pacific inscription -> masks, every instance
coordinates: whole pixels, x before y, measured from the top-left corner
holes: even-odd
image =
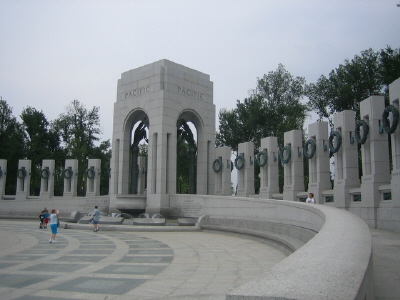
[[[146,86],[144,87],[136,88],[136,89],[129,91],[125,92],[125,99],[129,98],[133,98],[150,92],[150,86]]]
[[[178,86],[178,93],[187,96],[198,99],[204,100],[204,94],[201,93],[193,90],[191,89],[185,88]]]

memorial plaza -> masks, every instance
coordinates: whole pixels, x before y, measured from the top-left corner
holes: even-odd
[[[334,114],[331,132],[327,122],[319,121],[308,125],[307,140],[303,140],[304,132],[296,128],[284,133],[283,145],[279,146],[276,135],[260,139],[260,149],[255,149],[254,142],[239,143],[235,159],[229,146],[215,147],[215,106],[213,102],[213,84],[209,75],[164,59],[123,73],[117,84],[117,98],[115,103],[108,194],[100,195],[101,159],[88,158],[84,179],[86,188],[84,196],[77,196],[78,159],[66,159],[58,175],[63,182],[63,195],[54,195],[56,160],[42,158],[39,196],[30,195],[32,162],[28,159],[19,159],[17,178],[7,178],[7,160],[0,161],[0,193],[0,299],[225,299],[229,300],[282,299],[334,299],[391,300],[400,298],[400,142],[399,118],[400,78],[389,85],[390,104],[386,106],[384,96],[372,96],[360,102],[360,120],[356,119],[356,111],[346,110]],[[49,243],[50,230],[40,228],[36,217],[43,207],[59,209],[61,224],[55,243]],[[188,187],[186,195],[177,192],[178,139],[187,142]],[[94,233],[88,215],[96,205],[106,214],[99,224],[100,230]],[[16,195],[5,195],[5,180],[16,180]],[[255,193],[255,165],[259,167],[260,193]],[[237,174],[236,194],[232,195],[232,171],[235,167]],[[146,141],[148,149],[146,157],[139,155],[140,144]],[[119,213],[136,214],[134,220],[117,217]],[[283,189],[279,189],[279,169],[283,170]],[[315,195],[315,205],[305,201],[310,194]],[[141,212],[146,218],[137,217]]]
[[[105,225],[97,233],[93,232],[90,224],[77,226],[73,229],[63,229],[65,223],[61,224],[56,244],[48,244],[50,229],[39,229],[37,221],[28,220],[0,219],[0,296],[1,300],[79,299],[225,299],[225,294],[265,272],[286,257],[288,253],[275,244],[268,243],[263,239],[241,235],[208,230],[198,231],[193,228],[182,231],[166,231],[142,232],[125,225]],[[374,252],[373,257],[375,300],[389,300],[400,299],[400,234],[379,230],[371,230]],[[307,281],[312,288],[313,278],[299,278],[299,281]]]

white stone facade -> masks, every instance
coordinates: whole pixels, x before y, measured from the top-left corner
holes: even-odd
[[[213,84],[208,75],[167,60],[161,60],[148,65],[122,73],[121,77],[118,81],[117,100],[114,106],[113,153],[111,164],[111,177],[110,188],[111,210],[115,210],[118,205],[118,195],[124,195],[129,194],[129,149],[132,142],[131,131],[136,122],[146,119],[148,123],[148,159],[147,182],[147,199],[146,210],[150,213],[168,214],[169,206],[169,194],[176,194],[177,125],[178,119],[183,119],[187,122],[192,122],[197,129],[197,184],[196,189],[198,194],[214,194],[214,175],[211,165],[215,157],[215,106],[213,102]]]

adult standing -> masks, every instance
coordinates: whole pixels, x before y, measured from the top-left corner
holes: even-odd
[[[92,223],[94,227],[94,232],[97,232],[99,230],[98,225],[99,220],[100,216],[100,212],[97,205],[96,207],[95,205],[95,208],[92,214],[91,214],[93,217]]]
[[[309,193],[308,196],[307,200],[306,198],[306,203],[310,203],[314,204],[316,203],[314,198],[314,194],[313,193]]]
[[[50,223],[51,235],[49,241],[49,243],[57,243],[57,241],[55,240],[58,228],[58,220],[59,210],[53,209],[51,210],[50,219]]]

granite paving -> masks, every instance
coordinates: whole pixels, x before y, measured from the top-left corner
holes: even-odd
[[[29,220],[8,220],[0,219],[0,299],[36,300],[57,299],[145,299],[225,299],[226,293],[261,274],[289,255],[278,247],[268,243],[262,239],[210,231],[156,232],[137,232],[113,230],[93,232],[92,224],[79,229],[64,229],[60,226],[56,244],[49,244],[50,229],[39,229],[37,222]]]

